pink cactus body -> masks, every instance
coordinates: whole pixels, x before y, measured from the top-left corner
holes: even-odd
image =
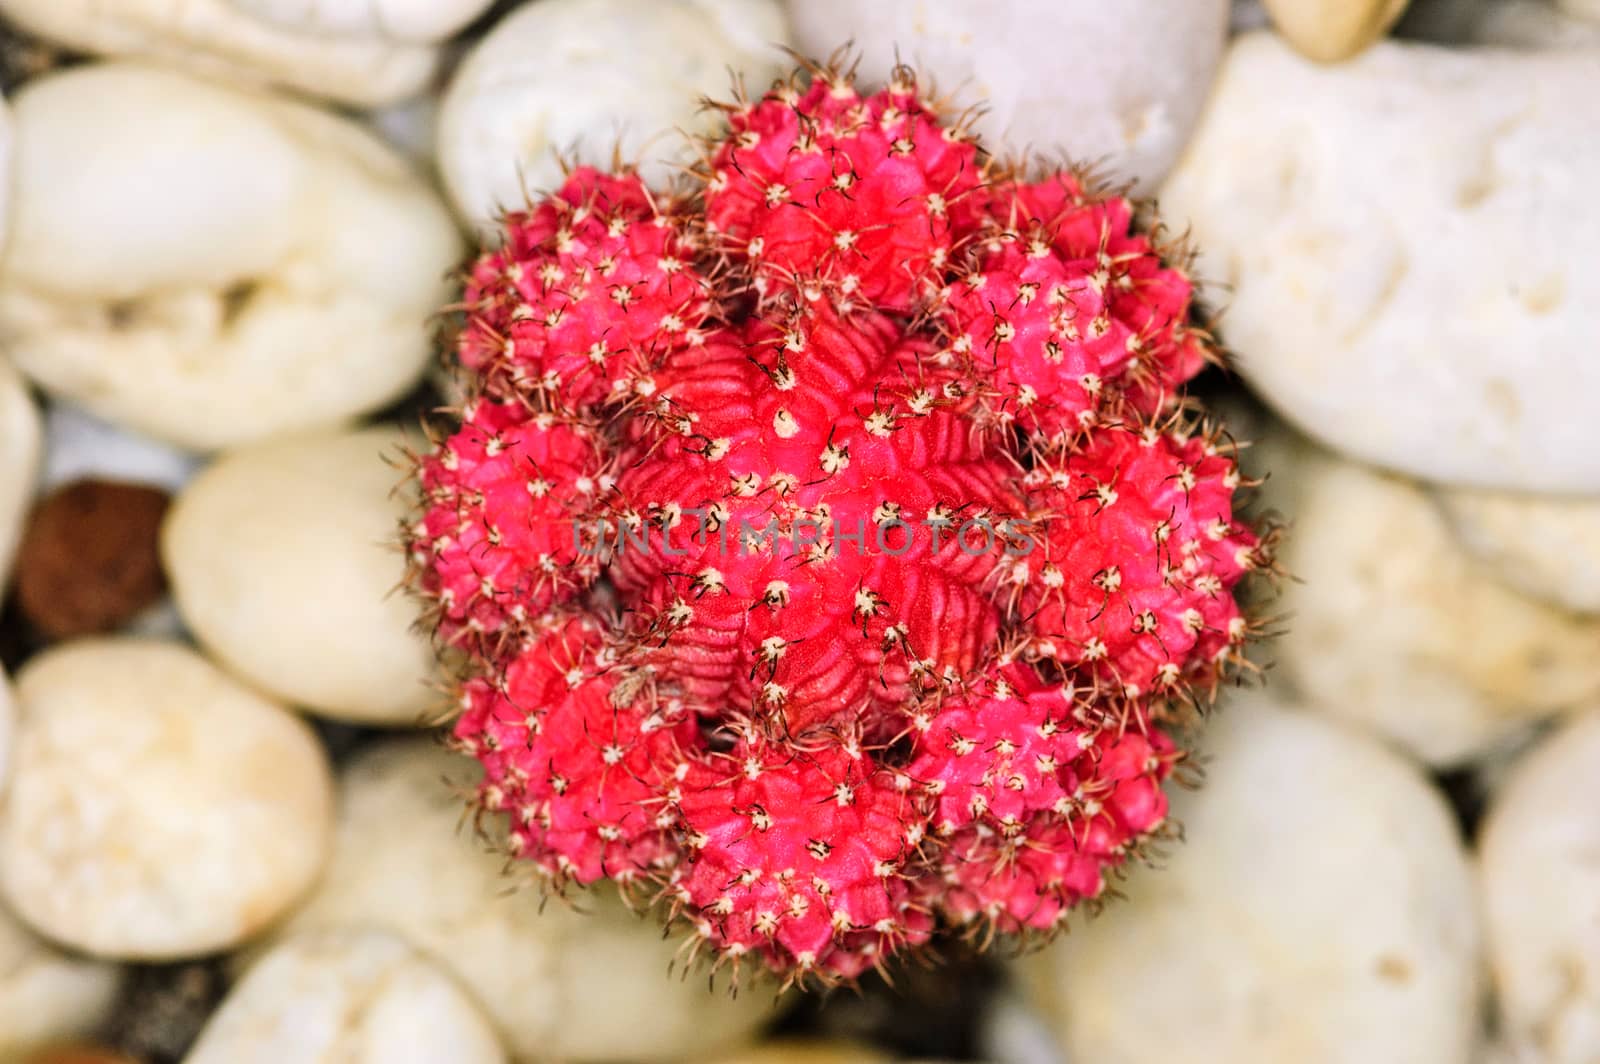
[[[1202,698],[1237,658],[1249,630],[1233,595],[1239,580],[1269,560],[1260,535],[1233,515],[1238,469],[1217,438],[1191,426],[1177,389],[1211,357],[1208,335],[1192,322],[1192,285],[1123,198],[1093,192],[1068,173],[1029,183],[1002,171],[937,115],[902,69],[886,91],[864,95],[833,70],[734,107],[695,180],[673,191],[647,191],[635,175],[576,170],[559,191],[506,220],[505,241],[471,268],[458,350],[472,395],[454,434],[418,463],[424,506],[409,530],[414,573],[442,638],[466,653],[455,742],[484,765],[478,804],[503,819],[510,851],[558,885],[613,879],[658,899],[704,953],[724,961],[758,960],[793,979],[847,980],[927,941],[942,926],[988,934],[1054,930],[1165,824],[1164,783],[1184,753],[1175,708]]]
[[[582,167],[558,192],[527,211],[506,217],[504,245],[479,257],[468,276],[463,302],[468,318],[456,344],[460,362],[496,388],[562,409],[581,410],[620,396],[633,370],[666,349],[692,340],[711,310],[705,281],[694,268],[694,252],[686,232],[661,212],[655,200],[635,174],[609,175]]]
[[[582,534],[581,517],[596,504],[606,483],[598,437],[580,423],[549,413],[532,413],[519,403],[482,400],[463,410],[460,428],[422,462],[419,473],[426,508],[411,536],[411,549],[419,565],[420,589],[436,607],[438,634],[451,643],[497,641],[507,626],[518,626],[573,598],[593,581],[599,570],[597,551],[574,538],[575,529]]]

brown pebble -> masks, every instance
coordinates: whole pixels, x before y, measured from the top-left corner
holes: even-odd
[[[31,514],[19,545],[15,572],[17,604],[23,617],[43,634],[60,639],[114,630],[160,599],[166,588],[158,553],[159,527],[170,500],[166,491],[147,486],[86,478],[61,486],[39,501]]]

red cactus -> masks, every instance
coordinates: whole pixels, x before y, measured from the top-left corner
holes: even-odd
[[[507,818],[513,852],[558,883],[606,878],[650,886],[718,959],[755,958],[796,978],[848,979],[931,937],[940,922],[990,933],[1054,929],[1164,822],[1162,785],[1183,752],[1166,727],[1174,702],[1200,697],[1237,655],[1247,630],[1232,591],[1266,557],[1257,534],[1233,517],[1238,471],[1218,441],[1183,424],[1177,388],[1210,356],[1206,334],[1191,322],[1191,285],[1125,199],[1093,193],[1071,174],[1029,184],[1002,172],[920,100],[900,70],[888,90],[863,97],[835,71],[729,109],[730,131],[707,147],[705,172],[674,194],[647,192],[635,176],[577,171],[555,195],[508,219],[505,245],[479,259],[468,282],[460,354],[477,395],[457,432],[420,465],[425,507],[411,534],[417,586],[435,603],[439,633],[470,657],[455,739],[485,766],[480,805]]]

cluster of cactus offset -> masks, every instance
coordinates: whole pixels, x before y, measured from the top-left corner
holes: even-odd
[[[993,161],[921,96],[908,70],[869,96],[836,70],[816,70],[734,107],[694,177],[669,192],[647,188],[634,173],[576,169],[557,192],[506,218],[502,245],[480,256],[466,281],[457,351],[471,394],[451,435],[418,462],[424,505],[408,532],[415,577],[439,635],[468,661],[455,740],[484,766],[480,805],[505,817],[512,850],[559,885],[611,879],[661,901],[715,957],[755,956],[789,975],[847,979],[951,925],[986,933],[1053,929],[1164,824],[1163,784],[1183,754],[1170,721],[1236,662],[1248,630],[1232,591],[1265,558],[1259,535],[1233,518],[1237,465],[1216,435],[1199,428],[1177,390],[1211,358],[1210,337],[1191,321],[1192,283],[1125,198],[1099,193],[1070,172],[1030,181]]]

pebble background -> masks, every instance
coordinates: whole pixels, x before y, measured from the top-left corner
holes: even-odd
[[[1593,0],[1099,0],[502,0],[0,0],[0,1064],[538,1064],[565,1061],[821,1064],[906,1059],[1035,1064],[1600,1064],[1600,360],[1600,213],[1600,4]],[[448,275],[489,218],[558,174],[555,152],[604,164],[615,146],[666,175],[735,69],[754,90],[788,64],[781,45],[823,58],[852,41],[867,81],[897,58],[917,65],[999,154],[1079,159],[1158,200],[1172,229],[1190,229],[1236,370],[1198,383],[1267,478],[1253,505],[1289,520],[1272,640],[1255,652],[1265,680],[1228,694],[1205,739],[1203,785],[1174,799],[1186,837],[1065,938],[1020,958],[947,944],[940,962],[826,997],[713,993],[672,966],[674,944],[608,893],[541,903],[461,823],[471,769],[435,742],[443,705],[391,543],[419,417],[448,399],[433,356]]]

